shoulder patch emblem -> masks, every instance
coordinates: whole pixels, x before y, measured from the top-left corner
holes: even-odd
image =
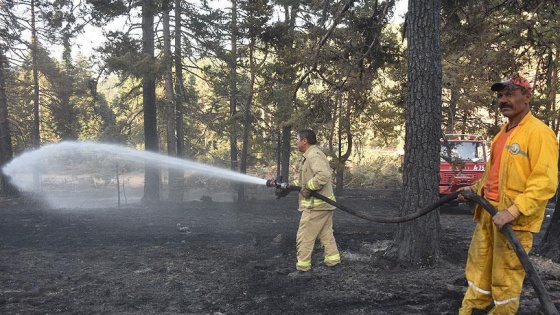
[[[519,154],[520,152],[520,145],[517,143],[513,143],[515,144],[512,144],[509,148],[510,153],[514,155]]]

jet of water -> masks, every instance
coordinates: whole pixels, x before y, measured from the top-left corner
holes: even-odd
[[[127,147],[111,144],[92,142],[87,141],[81,142],[64,141],[59,143],[47,144],[36,150],[25,152],[2,168],[3,173],[9,177],[13,184],[25,191],[31,191],[30,174],[35,173],[44,173],[56,171],[56,168],[62,168],[80,157],[92,160],[112,158],[123,161],[144,163],[146,165],[165,167],[177,170],[189,170],[207,176],[218,177],[231,181],[262,185],[266,185],[266,179],[259,178],[225,169],[163,155],[147,151],[138,151]]]

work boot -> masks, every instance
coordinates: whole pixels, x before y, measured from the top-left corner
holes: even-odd
[[[288,274],[288,277],[294,279],[310,279],[311,277],[311,271],[302,271],[298,270]]]

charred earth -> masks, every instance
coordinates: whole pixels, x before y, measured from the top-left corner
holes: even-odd
[[[270,191],[255,191],[246,202],[215,202],[209,197],[186,203],[161,203],[149,206],[138,203],[114,207],[85,209],[63,208],[54,209],[29,200],[0,200],[0,313],[5,314],[342,314],[456,314],[466,287],[463,271],[474,223],[468,210],[461,207],[446,207],[440,210],[442,228],[441,253],[436,266],[403,266],[384,258],[384,251],[393,238],[396,225],[374,223],[357,218],[339,210],[335,214],[335,234],[343,259],[342,268],[334,271],[321,265],[320,248],[315,249],[311,278],[288,278],[295,265],[295,236],[299,218],[295,193],[277,201]],[[348,207],[381,216],[397,215],[400,190],[346,190],[346,196],[337,199]],[[538,272],[556,304],[560,308],[560,269],[557,264],[531,255]],[[529,282],[525,283],[519,314],[540,314],[542,310]],[[547,217],[552,213],[553,205],[547,209]]]

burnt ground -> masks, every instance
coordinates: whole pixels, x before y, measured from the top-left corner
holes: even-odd
[[[313,272],[309,279],[293,279],[287,275],[295,269],[295,236],[299,217],[294,194],[280,200],[275,199],[272,192],[257,192],[248,203],[205,201],[178,204],[164,203],[154,206],[131,204],[118,208],[114,207],[93,209],[48,209],[35,202],[18,200],[2,200],[0,210],[0,313],[5,314],[327,314],[456,314],[466,287],[463,270],[470,238],[474,225],[467,210],[455,207],[447,207],[441,210],[442,237],[440,258],[434,267],[405,267],[386,260],[382,255],[395,230],[395,225],[371,223],[338,210],[335,214],[335,234],[343,259],[342,268],[334,273],[321,265],[320,250],[315,251]],[[349,207],[382,216],[395,215],[400,192],[389,190],[346,190],[347,196],[338,200]],[[533,256],[538,271],[556,303],[560,308],[560,275],[558,265]],[[526,282],[519,314],[540,314],[540,305],[529,282]]]

